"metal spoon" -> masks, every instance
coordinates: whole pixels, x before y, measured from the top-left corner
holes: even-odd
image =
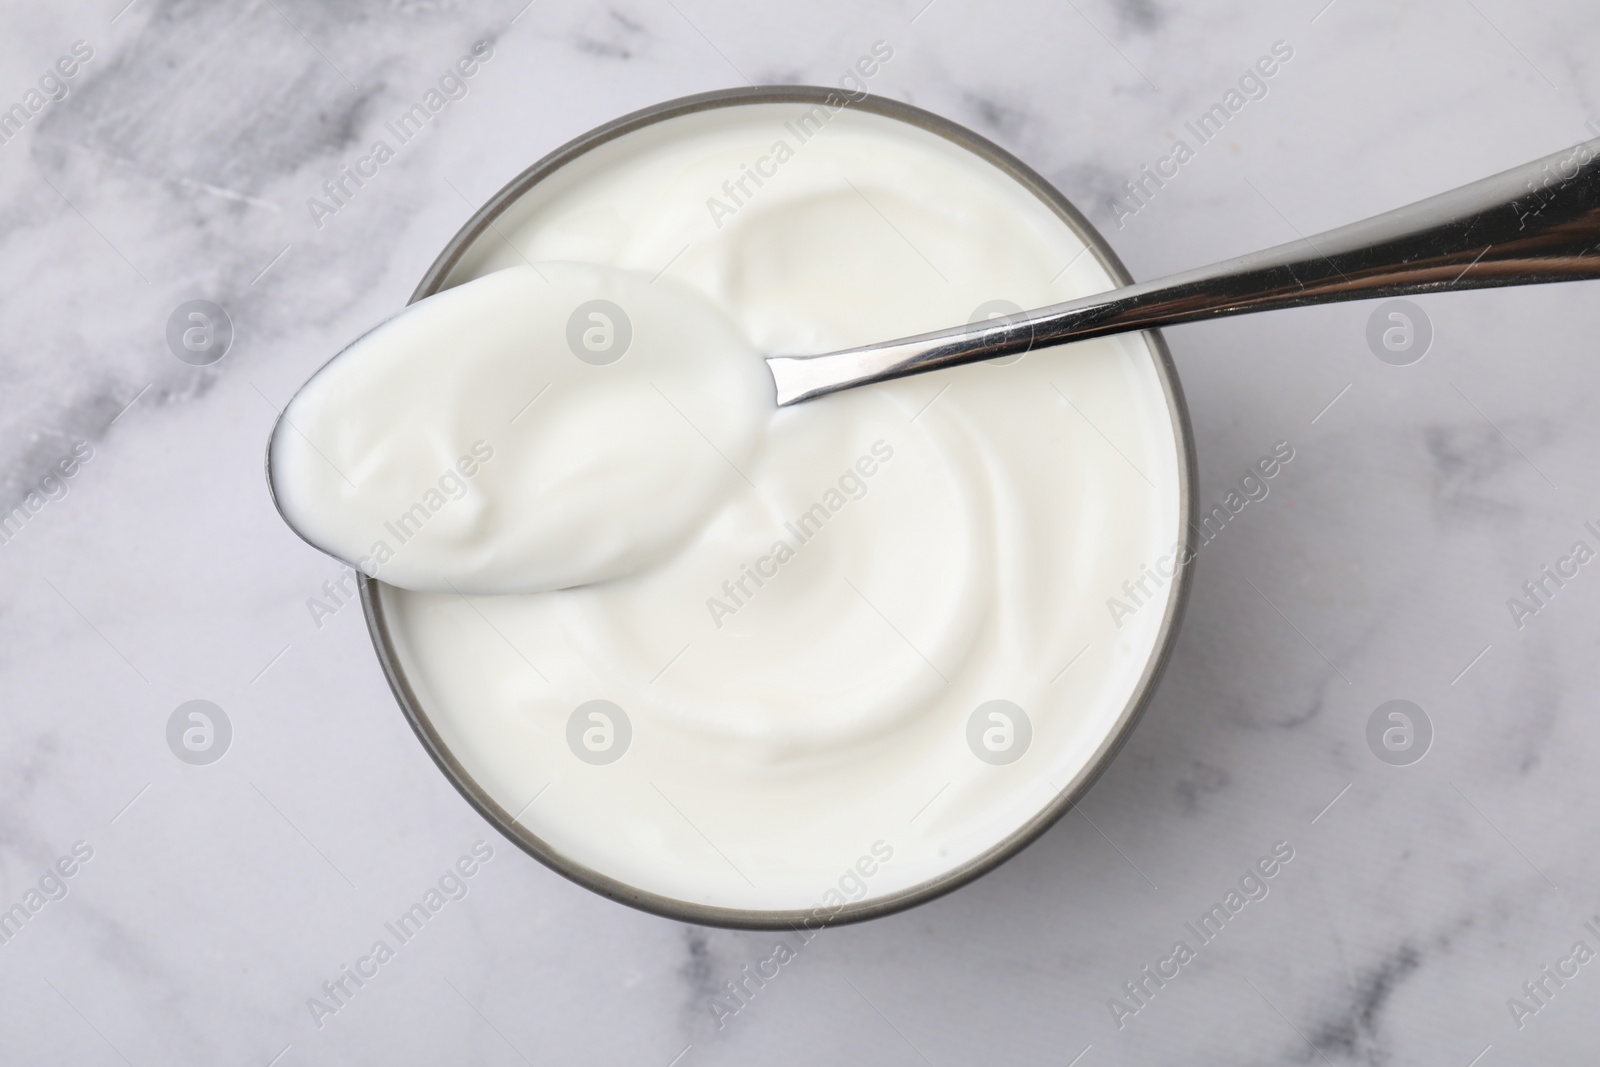
[[[1357,223],[1207,267],[1047,307],[916,336],[813,356],[775,356],[766,358],[777,387],[777,404],[786,406],[853,387],[1028,351],[1032,348],[1231,315],[1305,305],[1412,294],[1600,278],[1600,138],[1503,173]]]

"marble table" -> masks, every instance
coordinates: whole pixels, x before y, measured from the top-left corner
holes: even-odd
[[[1221,502],[1260,455],[1287,441],[1295,460],[1200,553],[1194,596],[1168,673],[1132,741],[1079,808],[1008,864],[958,892],[894,917],[822,933],[731,1016],[711,1008],[726,983],[772,953],[774,935],[698,928],[628,910],[564,881],[499,838],[437,773],[395,708],[356,607],[308,611],[340,571],[277,521],[260,470],[275,411],[329,352],[400,306],[435,253],[480,202],[535,158],[593,125],[665,98],[748,82],[834,83],[878,40],[895,50],[871,88],[966,123],[1031,163],[1083,207],[1141,279],[1319,231],[1520,163],[1600,133],[1600,8],[1573,0],[1336,0],[1178,5],[1168,0],[747,4],[698,0],[316,3],[309,0],[99,0],[42,5],[8,2],[1,24],[0,150],[0,504],[25,506],[0,554],[0,907],[24,906],[0,945],[0,1061],[8,1064],[723,1063],[1423,1063],[1460,1066],[1587,1061],[1600,999],[1600,875],[1595,706],[1600,566],[1574,556],[1577,541],[1600,550],[1597,291],[1590,284],[1419,299],[1431,339],[1420,362],[1382,361],[1368,342],[1371,302],[1189,326],[1168,333],[1195,418],[1203,507]],[[437,115],[332,212],[324,189],[480,40],[494,53]],[[493,853],[451,904],[359,985],[344,976],[391,921],[481,840]],[[201,367],[174,358],[168,319],[194,299],[223,306],[234,330],[226,357]],[[227,756],[206,766],[175,759],[167,724],[193,699],[224,709]],[[1189,933],[1273,848],[1293,856],[1214,937]],[[1411,748],[1368,742],[1374,713],[1407,700]],[[1243,99],[1203,141],[1192,125],[1233,92]],[[1248,76],[1278,46],[1271,78]]]

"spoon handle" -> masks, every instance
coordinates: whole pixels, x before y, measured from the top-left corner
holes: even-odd
[[[778,405],[784,406],[860,385],[1022,352],[1037,347],[1224,316],[1305,305],[1410,294],[1600,278],[1600,138],[1500,174],[1363,221],[1188,272],[1010,316],[883,343],[807,357],[776,356],[766,359],[777,385]]]

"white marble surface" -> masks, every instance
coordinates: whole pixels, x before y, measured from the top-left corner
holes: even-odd
[[[9,507],[79,440],[95,455],[0,553],[0,906],[16,902],[78,840],[94,855],[0,952],[0,1063],[1075,1063],[1577,1063],[1593,1059],[1600,962],[1586,967],[1519,1031],[1505,1002],[1581,937],[1600,904],[1595,702],[1600,570],[1589,567],[1519,631],[1505,601],[1600,518],[1596,288],[1584,285],[1425,299],[1437,339],[1422,363],[1395,369],[1367,351],[1365,303],[1171,330],[1199,441],[1202,499],[1209,505],[1278,439],[1298,450],[1266,501],[1249,507],[1206,551],[1171,669],[1132,742],[1083,804],[1030,849],[978,883],[907,914],[823,934],[720,1030],[708,1006],[716,987],[771,952],[772,935],[693,928],[628,910],[571,885],[497,838],[435,770],[396,711],[355,608],[314,627],[305,602],[337,569],[276,521],[260,470],[273,410],[340,343],[396,308],[475,203],[566,138],[640,105],[745,80],[831,82],[878,38],[896,49],[873,89],[966,122],[1024,158],[1085,207],[1141,279],[1359,218],[1577,142],[1600,113],[1600,9],[1579,0],[1353,0],[1181,5],[1169,1],[752,5],[662,0],[508,3],[133,2],[11,3],[0,15],[0,107],[12,104],[78,39],[95,49],[71,89],[0,150],[0,488]],[[319,231],[303,204],[392,117],[485,34],[497,52],[461,99]],[[1118,230],[1110,198],[1279,38],[1295,58],[1152,202]],[[1106,1004],[1278,840],[1296,857],[1214,943],[1119,1031]],[[480,837],[496,855],[453,903],[319,1029],[307,1001]],[[239,336],[224,361],[194,370],[168,353],[162,330],[173,307],[200,296],[227,306]],[[1429,756],[1410,768],[1383,765],[1363,740],[1368,714],[1393,697],[1425,707],[1438,733]],[[196,697],[224,706],[236,731],[226,758],[206,768],[179,763],[163,738],[173,708]]]

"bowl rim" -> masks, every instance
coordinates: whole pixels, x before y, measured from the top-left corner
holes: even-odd
[[[1172,591],[1148,662],[1116,723],[1075,776],[1025,823],[975,857],[929,880],[885,896],[807,910],[730,908],[695,903],[637,888],[569,858],[527,829],[481,787],[445,744],[405,676],[387,621],[379,581],[357,570],[364,615],[380,665],[402,712],[429,756],[466,801],[503,836],[554,872],[606,898],[661,917],[708,926],[750,930],[816,929],[883,917],[932,900],[979,878],[1023,850],[1075,805],[1106,770],[1142,716],[1171,657],[1179,625],[1191,591],[1196,544],[1196,451],[1188,409],[1171,354],[1159,330],[1142,333],[1153,354],[1181,455],[1178,475],[1180,534]],[[1075,232],[1118,286],[1133,284],[1132,276],[1098,230],[1062,193],[1014,155],[958,123],[912,105],[875,95],[813,85],[773,85],[719,90],[681,97],[639,109],[579,135],[532,164],[495,193],[454,235],[427,270],[407,303],[435,294],[461,259],[501,214],[539,183],[582,155],[617,138],[673,118],[716,109],[754,104],[792,103],[852,108],[903,122],[941,136],[979,156],[1034,194]]]

